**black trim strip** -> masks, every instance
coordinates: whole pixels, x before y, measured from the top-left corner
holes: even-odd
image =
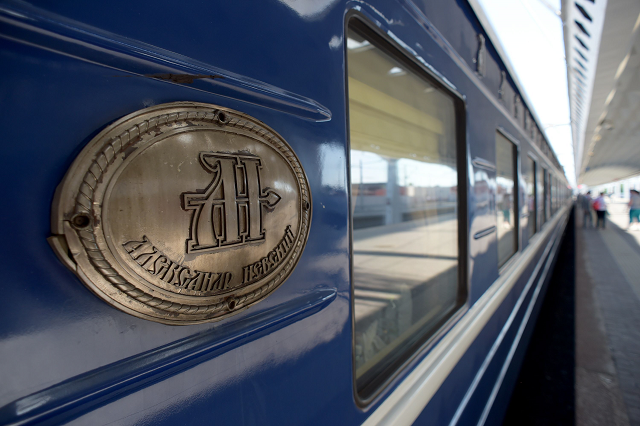
[[[472,160],[472,163],[475,167],[480,168],[491,171],[496,171],[496,167],[494,164],[487,160],[483,159],[479,157],[477,157]]]
[[[477,240],[493,233],[497,230],[496,226],[492,226],[490,227],[485,229],[474,234],[474,239],[476,239]]]

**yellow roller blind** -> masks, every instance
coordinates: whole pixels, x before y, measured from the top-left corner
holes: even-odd
[[[395,98],[384,93],[349,76],[350,123],[351,141],[351,149],[372,152],[392,158],[411,158],[419,160],[432,162],[438,158],[438,137],[444,134],[444,125],[440,120]]]

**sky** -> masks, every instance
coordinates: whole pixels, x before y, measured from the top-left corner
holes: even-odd
[[[565,54],[564,50],[563,27],[560,16],[555,13],[560,11],[560,0],[479,0],[515,71],[540,120],[543,128],[565,172],[570,184],[575,187],[575,172],[570,119]]]

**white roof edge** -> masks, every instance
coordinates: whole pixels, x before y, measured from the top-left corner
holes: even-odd
[[[574,170],[576,185],[578,185],[579,173],[579,169],[583,155],[582,150],[579,146],[580,142],[579,128],[574,130],[575,123],[573,115],[572,101],[571,96],[573,85],[568,64],[568,60],[570,53],[570,34],[569,27],[564,24],[568,19],[567,6],[570,0],[561,0],[561,18],[563,23],[563,40],[565,51],[566,74],[567,82],[567,95],[569,102],[569,112],[571,135],[571,140],[574,152]]]
[[[546,141],[558,164],[559,160],[558,156],[546,135],[546,132],[542,125],[542,122],[532,106],[533,104],[530,100],[515,71],[508,57],[505,52],[501,43],[498,37],[493,30],[490,22],[478,0],[468,0],[469,3],[498,54],[508,71],[529,111],[542,131]],[[560,165],[561,170],[563,170],[561,163]]]

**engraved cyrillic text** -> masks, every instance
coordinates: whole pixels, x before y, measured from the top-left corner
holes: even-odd
[[[230,272],[205,272],[191,269],[185,266],[171,260],[153,245],[145,235],[141,241],[130,241],[122,245],[133,260],[151,275],[156,277],[168,284],[180,289],[185,289],[203,292],[229,289],[233,274]]]
[[[243,279],[242,283],[245,284],[259,279],[268,274],[281,263],[293,247],[295,237],[292,232],[290,226],[287,226],[283,237],[276,247],[272,250],[264,257],[253,263],[243,267]]]

